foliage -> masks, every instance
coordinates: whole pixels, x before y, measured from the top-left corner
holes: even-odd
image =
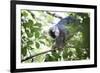
[[[49,12],[52,13],[50,14],[49,15],[47,11],[37,11],[25,10],[21,10],[21,59],[24,59],[30,56],[46,51],[52,49],[53,42],[54,42],[52,38],[48,35],[47,31],[49,30],[49,26],[54,24],[58,22],[55,20],[60,20],[60,18],[58,18],[52,15],[52,14],[53,13],[57,14],[57,12]],[[46,54],[42,54],[25,61],[25,63],[40,62],[58,61],[65,61],[76,60],[80,60],[89,59],[90,57],[90,20],[89,13],[82,13],[66,12],[58,12],[58,13],[62,14],[66,17],[67,16],[72,16],[80,20],[80,23],[74,24],[74,23],[68,26],[65,27],[69,30],[70,35],[72,35],[67,41],[66,39],[66,44],[63,50],[61,51],[57,50],[45,53]]]

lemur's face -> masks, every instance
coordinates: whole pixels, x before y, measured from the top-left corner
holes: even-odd
[[[54,38],[58,37],[60,33],[59,28],[56,26],[52,26],[54,27],[51,27],[49,32],[51,37]]]

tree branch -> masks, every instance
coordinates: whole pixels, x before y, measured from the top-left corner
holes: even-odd
[[[42,54],[46,54],[45,53],[53,51],[55,49],[53,49],[39,53],[35,55],[33,55],[21,60],[21,62],[23,62],[27,60],[37,56]]]
[[[62,17],[57,15],[53,13],[49,13],[51,12],[46,11],[46,13],[57,18],[62,19]]]

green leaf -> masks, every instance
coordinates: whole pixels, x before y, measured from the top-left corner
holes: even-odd
[[[67,54],[69,54],[69,57],[71,57],[73,53],[71,51]]]
[[[52,51],[52,56],[56,57],[55,58],[55,60],[59,60],[57,59],[61,58],[60,54],[55,51],[53,53]]]
[[[26,56],[27,52],[27,47],[23,47],[22,49],[21,47],[21,52],[23,56]]]
[[[50,57],[50,54],[47,54],[46,57],[45,61],[47,62],[50,61],[54,61],[54,59],[51,55]]]
[[[40,28],[35,28],[34,26],[30,28],[32,33],[37,32],[41,31],[40,30]]]
[[[39,40],[40,43],[45,45],[45,42],[41,40],[40,42]]]
[[[40,33],[39,32],[35,32],[35,38],[39,38]]]
[[[41,27],[42,25],[43,24],[36,22],[38,23],[33,24],[36,26]]]
[[[33,23],[33,21],[29,19],[28,23],[32,25]]]
[[[27,17],[28,15],[29,14],[24,11],[22,14],[22,16],[23,16]]]
[[[29,38],[33,37],[33,35],[31,32],[28,37],[31,37]]]
[[[37,41],[35,44],[37,49],[41,46],[40,45]]]
[[[33,37],[33,33],[30,33],[29,30],[25,30],[27,34],[27,35],[29,38]]]
[[[29,45],[33,44],[33,42],[34,41],[30,40],[26,43]]]
[[[77,56],[80,60],[82,57],[82,55],[83,51],[79,48],[76,49],[77,55]]]
[[[68,48],[64,48],[63,55],[64,60],[67,60],[68,56]]]

